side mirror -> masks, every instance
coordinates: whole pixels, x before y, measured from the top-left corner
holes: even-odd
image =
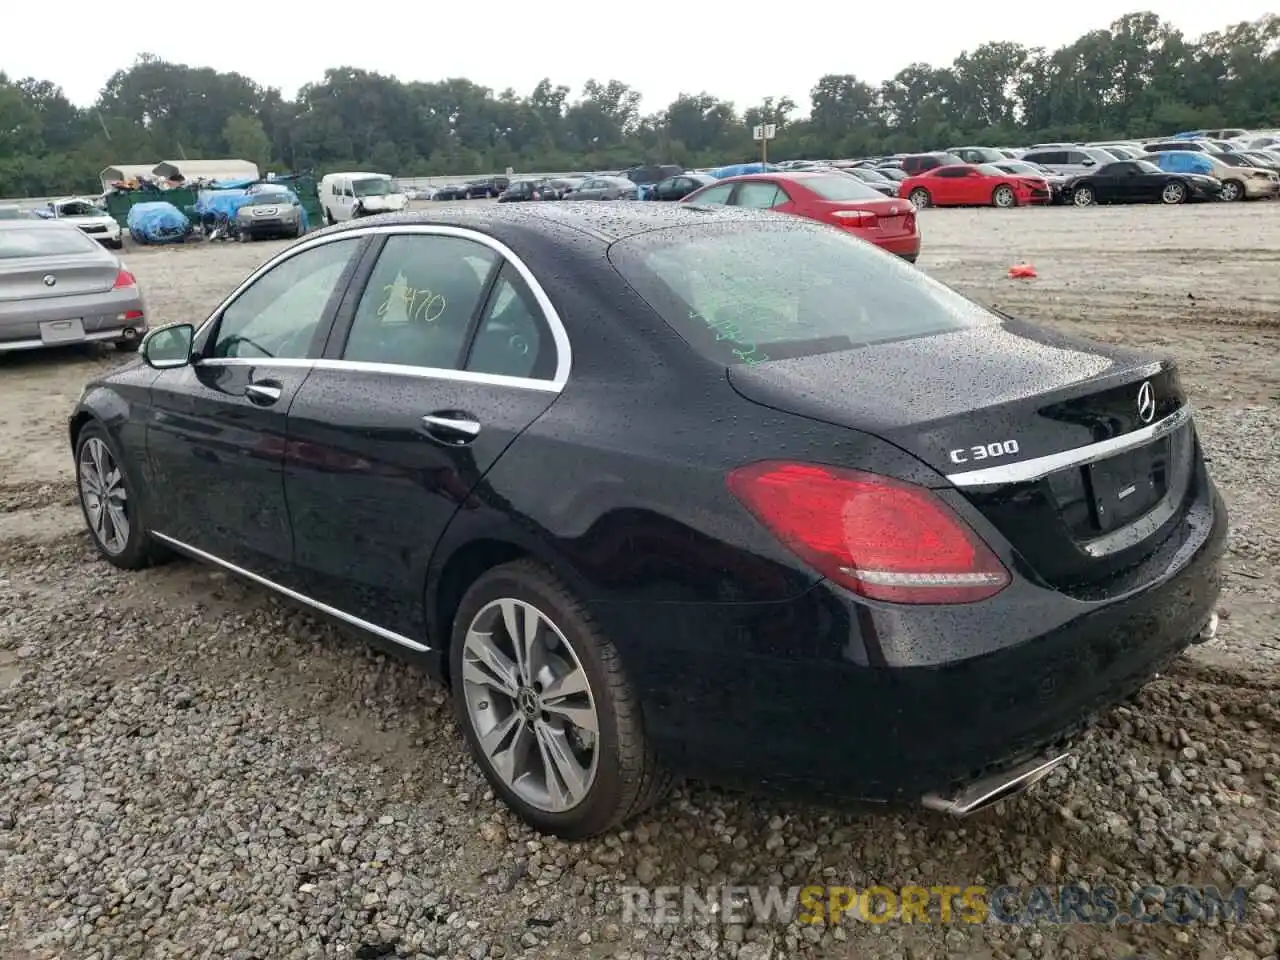
[[[1086,158],[1083,162],[1082,165],[1086,167],[1092,167],[1096,165],[1096,160]]]
[[[194,326],[188,323],[178,323],[156,329],[147,334],[140,346],[140,353],[145,363],[151,367],[159,370],[176,368],[190,364],[195,331]]]

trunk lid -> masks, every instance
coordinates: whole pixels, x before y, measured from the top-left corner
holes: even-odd
[[[887,197],[883,199],[860,200],[853,202],[830,201],[823,203],[820,208],[823,220],[834,225],[876,235],[895,236],[909,232],[914,229],[916,212],[913,206],[905,199]],[[841,218],[840,213],[856,210],[865,216],[858,221]]]
[[[10,258],[0,258],[0,301],[38,300],[111,291],[120,270],[119,264],[109,256],[76,255]]]
[[[1119,348],[1060,337],[1014,321],[944,334],[873,345],[853,350],[730,368],[729,381],[744,398],[770,407],[875,434],[915,456],[948,479],[938,486],[958,489],[1048,583],[1062,589],[1093,587],[1152,552],[1182,515],[1194,472],[1195,443],[1175,365]],[[1091,463],[1078,463],[1082,447],[1092,448]]]

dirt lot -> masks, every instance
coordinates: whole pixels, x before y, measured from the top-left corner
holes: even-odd
[[[505,814],[464,756],[442,691],[414,671],[249,587],[187,562],[126,576],[95,560],[80,530],[64,421],[84,382],[122,360],[110,351],[80,350],[0,359],[0,912],[0,957],[197,957],[737,957],[1098,957],[1261,958],[1275,955],[1280,858],[1280,203],[1175,208],[925,211],[923,269],[1004,310],[1094,338],[1160,348],[1178,357],[1233,524],[1220,641],[1193,652],[1089,736],[1073,766],[1034,792],[959,826],[926,816],[859,816],[688,786],[629,832],[577,846],[536,837]],[[1124,893],[1145,884],[1240,884],[1252,892],[1245,922],[1115,926],[903,925],[699,924],[660,929],[623,921],[619,889],[628,885],[989,884],[1113,883]],[[154,323],[202,319],[233,285],[280,247],[275,243],[126,251],[125,260],[145,287]],[[1007,280],[1008,266],[1023,259],[1037,266],[1038,280]]]

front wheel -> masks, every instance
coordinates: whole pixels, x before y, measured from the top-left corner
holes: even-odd
[[[1000,185],[994,190],[992,200],[994,206],[1000,208],[1011,208],[1016,206],[1017,202],[1016,194],[1012,188],[1007,185]]]
[[[122,250],[124,247],[124,242],[123,237],[108,241],[107,245],[114,250]]]
[[[916,188],[911,191],[908,198],[912,205],[918,209],[925,209],[931,205],[931,197],[928,191],[923,188]]]
[[[1161,193],[1161,199],[1162,203],[1171,205],[1184,203],[1187,198],[1187,191],[1184,184],[1175,181],[1165,185]]]
[[[1222,183],[1221,197],[1222,201],[1233,202],[1244,199],[1245,191],[1244,185],[1239,181],[1235,180],[1227,180]]]
[[[1088,186],[1079,186],[1072,192],[1072,203],[1078,207],[1086,207],[1091,206],[1095,203],[1096,199],[1093,189]]]
[[[634,817],[660,799],[671,784],[646,742],[637,694],[625,674],[617,651],[588,611],[549,570],[531,561],[518,561],[489,570],[466,593],[454,620],[450,652],[450,672],[457,715],[475,759],[495,791],[515,813],[537,830],[572,840],[603,833]]]
[[[141,569],[152,564],[165,553],[143,528],[137,493],[132,487],[117,448],[105,428],[99,422],[90,422],[82,428],[76,439],[75,455],[76,475],[80,505],[94,545],[101,556],[114,566],[128,570]]]

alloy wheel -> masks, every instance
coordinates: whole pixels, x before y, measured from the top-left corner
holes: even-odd
[[[922,209],[927,208],[930,204],[930,197],[927,191],[922,188],[912,191],[908,200],[918,209]]]
[[[1181,203],[1184,197],[1185,191],[1181,184],[1175,183],[1170,183],[1163,188],[1162,195],[1162,199],[1165,203],[1172,204]]]
[[[79,461],[79,484],[81,496],[93,535],[108,554],[117,555],[123,553],[129,541],[130,529],[126,506],[128,497],[122,473],[106,443],[96,436],[88,439],[81,449]]]
[[[1002,208],[1006,208],[1014,206],[1016,202],[1016,197],[1012,189],[1006,186],[1002,186],[997,188],[994,199],[995,205]]]
[[[1092,190],[1086,187],[1082,187],[1074,192],[1072,196],[1072,201],[1074,205],[1082,207],[1093,205],[1094,198]]]
[[[1229,181],[1223,184],[1221,196],[1224,201],[1233,202],[1240,199],[1242,192],[1240,185],[1233,181]]]
[[[584,802],[594,783],[599,757],[600,719],[590,683],[577,654],[551,618],[529,602],[507,597],[489,602],[474,616],[463,641],[462,674],[466,712],[482,751],[496,774],[522,800],[541,811],[560,814]]]

